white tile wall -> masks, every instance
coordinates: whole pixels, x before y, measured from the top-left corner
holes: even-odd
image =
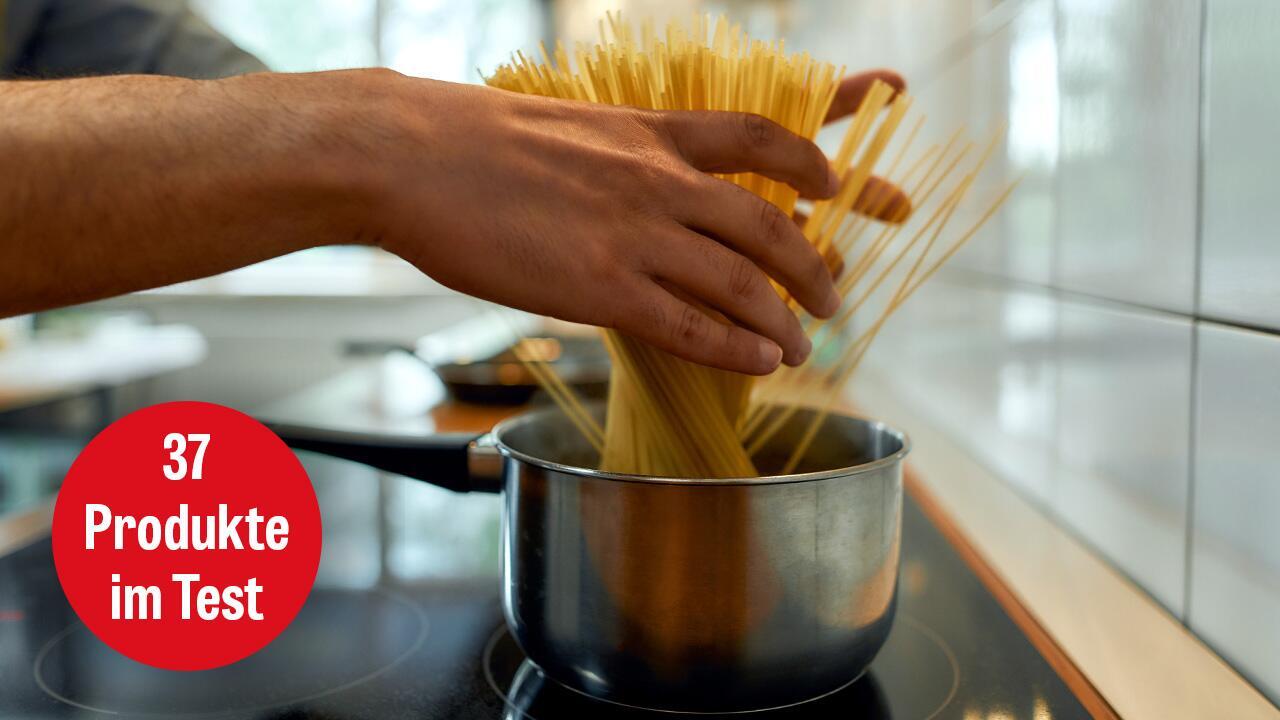
[[[1173,316],[1064,302],[1060,310],[1057,456],[1052,505],[1057,515],[1174,613],[1181,613],[1184,603],[1185,534],[1189,477],[1190,399],[1192,338],[1191,321]]]
[[[1280,166],[1280,143],[1276,136],[1277,118],[1280,114],[1280,53],[1276,52],[1280,20],[1280,4],[1272,0],[1210,0],[1207,7],[1206,117],[1204,165],[1201,311],[1209,316],[1280,329],[1280,188],[1275,169]]]
[[[962,124],[980,144],[994,135],[1003,137],[990,164],[975,186],[976,198],[994,198],[1011,180],[1020,179],[1019,191],[1009,199],[1002,213],[993,220],[987,237],[970,244],[954,258],[954,266],[1041,285],[1050,283],[1054,220],[1053,175],[1057,163],[1058,129],[1055,22],[1053,0],[1025,0],[993,22],[994,30],[961,61],[923,90],[922,104],[936,130],[948,132]],[[977,201],[954,220],[961,226],[972,223],[984,207]]]
[[[1199,327],[1199,377],[1196,432],[1194,515],[1189,610],[1190,627],[1251,677],[1275,701],[1280,701],[1280,521],[1280,413],[1280,337],[1206,324]]]
[[[868,361],[914,406],[956,436],[981,461],[1068,526],[1177,614],[1183,607],[1189,464],[1192,322],[1176,316],[1065,301],[1045,291],[1013,289],[974,281],[971,275],[953,273],[934,280],[896,316],[878,341]]]
[[[1280,116],[1280,2],[1265,0],[1015,0],[999,3],[924,6],[956,23],[979,22],[993,5],[1018,10],[932,78],[915,78],[918,101],[939,133],[965,124],[977,134],[1008,119],[1010,129],[993,182],[1021,173],[1024,181],[999,217],[893,320],[873,350],[866,375],[890,384],[985,463],[1135,580],[1276,700],[1280,701],[1280,426],[1280,338],[1198,321],[1197,314],[1280,330],[1280,184],[1273,176],[1280,160],[1274,117]],[[837,17],[890,19],[877,39],[858,29],[850,57],[872,46],[918,52],[921,45],[899,35],[904,4],[848,3]],[[966,34],[931,22],[920,36],[931,42]],[[1205,64],[1203,177],[1199,176],[1202,59]],[[1207,42],[1201,59],[1202,19]],[[829,42],[840,33],[823,28]]]
[[[1039,292],[1004,291],[979,285],[950,282],[943,276],[921,290],[891,321],[867,361],[885,371],[876,375],[887,378],[925,414],[966,441],[976,456],[1032,499],[1043,504],[1049,499],[1054,433],[1056,370],[1054,347],[1057,317],[1054,300]]]
[[[1004,181],[1020,180],[1017,193],[1011,197],[999,219],[1005,252],[1002,263],[1003,274],[1018,280],[1044,285],[1051,281],[1054,230],[1056,221],[1054,198],[1060,139],[1056,26],[1053,1],[1030,0],[1010,24],[1006,58],[1008,82],[1007,101]]]
[[[1061,135],[1058,208],[1059,238],[1056,278],[1060,287],[1157,308],[1190,313],[1193,307],[1197,189],[1197,154],[1200,15],[1200,0],[1059,0],[1057,17],[1061,102]]]

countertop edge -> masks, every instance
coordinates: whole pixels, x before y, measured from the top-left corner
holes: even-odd
[[[908,462],[913,469],[913,481],[935,500],[957,530],[1010,593],[1119,716],[1128,719],[1197,720],[1207,717],[1229,717],[1239,720],[1280,718],[1280,711],[1219,656],[1137,586],[1043,514],[947,436],[904,403],[869,372],[855,385],[855,405],[908,432],[915,446]]]

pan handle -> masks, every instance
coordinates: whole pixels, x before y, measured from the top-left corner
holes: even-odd
[[[265,425],[274,432],[292,449],[314,452],[363,464],[392,473],[420,480],[457,492],[499,492],[502,487],[501,461],[495,446],[488,440],[488,436],[468,433],[450,433],[421,436],[399,436],[382,433],[350,431],[266,421]]]

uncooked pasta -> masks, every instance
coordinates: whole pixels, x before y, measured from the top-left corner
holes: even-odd
[[[756,477],[759,473],[753,458],[796,413],[795,398],[823,398],[785,464],[771,472],[796,471],[829,410],[889,317],[977,231],[1009,194],[1011,185],[995,198],[968,228],[949,234],[950,222],[969,195],[997,140],[991,140],[980,153],[956,131],[947,142],[912,153],[923,119],[918,120],[890,152],[913,102],[910,96],[876,81],[855,113],[832,160],[843,184],[834,198],[813,203],[803,226],[805,238],[826,257],[841,257],[844,268],[837,285],[845,301],[838,314],[827,322],[801,316],[807,331],[816,338],[814,358],[842,334],[855,336],[825,367],[782,368],[762,379],[690,363],[615,330],[601,330],[613,364],[603,429],[546,364],[533,363],[538,378],[580,431],[601,453],[600,469],[653,476],[701,478]],[[697,15],[689,26],[670,23],[660,35],[647,25],[638,36],[618,15],[601,22],[599,44],[578,46],[571,56],[561,45],[534,60],[519,52],[486,80],[490,85],[515,92],[661,110],[718,110],[757,113],[804,138],[815,139],[835,95],[844,70],[801,53],[787,53],[783,43],[750,39],[738,26]],[[797,192],[785,184],[754,173],[721,176],[791,213],[797,212]],[[895,195],[872,181],[875,172],[906,191],[911,207],[891,207]],[[871,319],[855,333],[837,331],[854,327],[853,320],[869,312]],[[776,284],[775,288],[798,315],[804,311]],[[719,322],[731,321],[709,311]]]

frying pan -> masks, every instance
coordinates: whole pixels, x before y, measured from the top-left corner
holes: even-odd
[[[452,397],[462,402],[484,405],[518,406],[529,402],[540,388],[537,379],[510,347],[490,356],[471,361],[432,362],[421,355],[415,347],[390,342],[351,342],[346,345],[349,354],[383,354],[402,351],[424,362],[439,376]],[[609,378],[609,359],[602,343],[595,337],[549,337],[527,338],[532,342],[552,346],[548,363],[562,380],[584,398],[601,399],[606,395]]]

